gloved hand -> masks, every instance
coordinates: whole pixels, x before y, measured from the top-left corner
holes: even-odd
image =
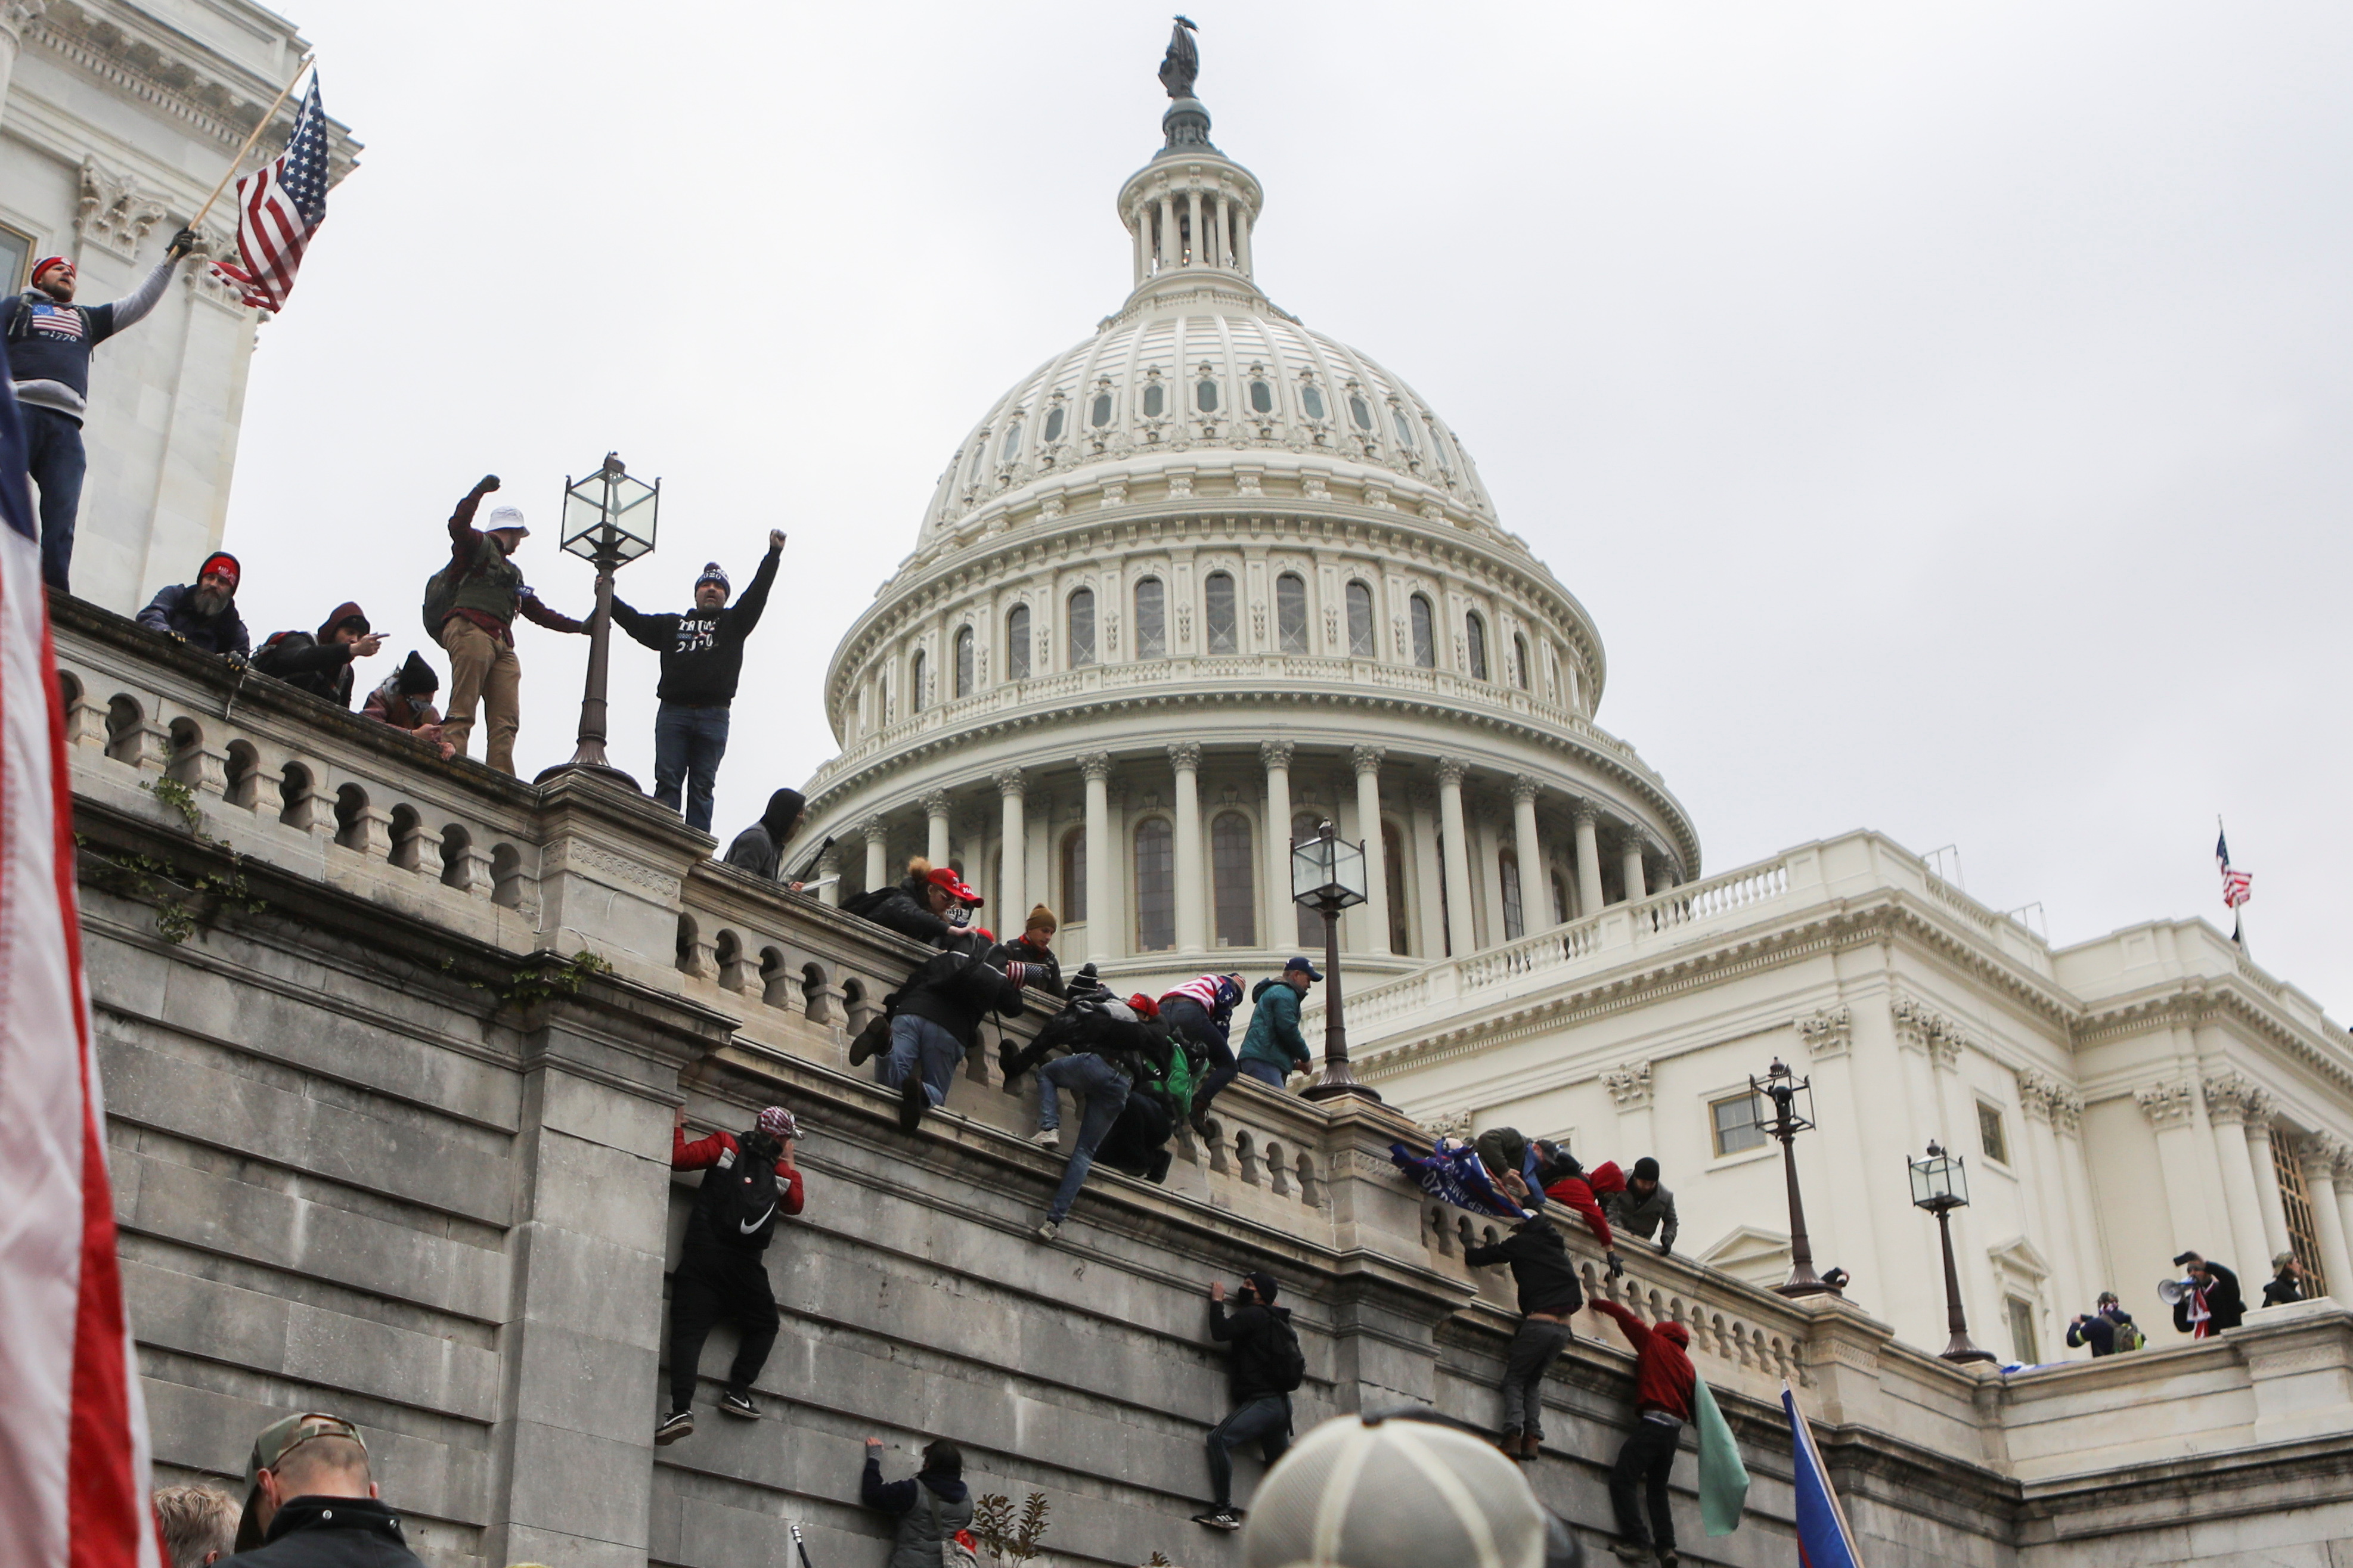
[[[1609,1278],[1614,1280],[1622,1277],[1625,1271],[1621,1258],[1614,1249],[1607,1254]]]
[[[498,490],[501,487],[501,480],[497,475],[486,475],[477,483],[471,493],[478,496]]]
[[[1659,1249],[1662,1256],[1671,1255],[1672,1251],[1672,1243],[1669,1240],[1662,1240],[1659,1244]]]
[[[203,247],[204,242],[201,236],[191,227],[182,227],[174,236],[167,248],[166,255],[168,259],[175,260]]]
[[[231,670],[241,673],[248,668],[248,660],[247,655],[232,652],[223,656],[225,662]]]

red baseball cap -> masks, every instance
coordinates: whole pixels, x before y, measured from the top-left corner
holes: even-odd
[[[927,879],[932,884],[941,887],[958,901],[972,907],[979,907],[985,903],[983,897],[965,883],[951,867],[935,867],[927,875]]]
[[[1142,1018],[1152,1019],[1158,1017],[1159,1006],[1155,1000],[1139,993],[1127,997],[1128,1005]]]

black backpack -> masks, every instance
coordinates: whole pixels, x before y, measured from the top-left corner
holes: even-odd
[[[1303,1349],[1287,1315],[1269,1309],[1265,1366],[1275,1391],[1286,1394],[1296,1391],[1304,1382],[1306,1368]]]
[[[782,1148],[777,1142],[755,1131],[739,1136],[735,1160],[728,1166],[712,1170],[704,1177],[705,1216],[718,1246],[724,1249],[754,1252],[764,1251],[774,1233],[781,1190],[775,1167]]]

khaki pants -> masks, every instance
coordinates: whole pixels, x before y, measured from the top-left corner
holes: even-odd
[[[452,677],[450,697],[442,736],[465,756],[479,700],[487,710],[486,762],[492,769],[513,775],[513,745],[519,728],[519,662],[512,644],[491,635],[471,621],[459,616],[444,623],[440,640],[451,658]]]

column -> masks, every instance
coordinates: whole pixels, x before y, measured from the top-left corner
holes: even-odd
[[[1133,254],[1135,284],[1141,284],[1148,275],[1150,270],[1147,251],[1146,237],[1151,230],[1151,210],[1148,204],[1140,204],[1134,214]]]
[[[42,12],[41,0],[0,0],[0,101],[5,101],[13,73],[13,67],[19,51],[23,28]]]
[[[1291,895],[1290,849],[1292,812],[1289,771],[1294,750],[1293,742],[1261,742],[1259,753],[1266,773],[1264,821],[1266,898],[1262,944],[1272,950],[1288,949],[1296,934],[1296,909]]]
[[[927,816],[928,832],[926,856],[934,867],[945,867],[951,859],[949,826],[951,800],[944,790],[934,790],[924,796],[922,803]]]
[[[1247,209],[1238,206],[1235,215],[1233,235],[1237,249],[1236,258],[1239,270],[1247,275],[1251,271],[1250,219]]]
[[[1198,742],[1178,742],[1166,748],[1175,773],[1175,814],[1174,851],[1176,935],[1178,951],[1190,954],[1205,951],[1205,872],[1198,784],[1202,748]]]
[[[1211,248],[1211,264],[1222,268],[1229,268],[1232,263],[1229,253],[1228,226],[1229,208],[1229,199],[1227,193],[1221,191],[1217,195],[1213,233],[1214,243]]]
[[[2353,1258],[2353,1147],[2333,1140],[2329,1141],[2331,1173],[2333,1177],[2339,1227],[2345,1236],[2348,1258]],[[2338,1285],[2332,1281],[2332,1292],[2339,1302],[2353,1300],[2353,1265],[2348,1265],[2348,1284]]]
[[[1157,249],[1160,264],[1165,268],[1176,263],[1177,245],[1173,195],[1164,190],[1159,199],[1160,223]]]
[[[1377,746],[1359,745],[1351,749],[1351,760],[1356,777],[1358,828],[1364,838],[1367,900],[1363,909],[1361,950],[1380,955],[1392,952],[1385,842],[1382,828],[1379,770],[1385,752]]]
[[[2019,1103],[2024,1126],[2021,1130],[2029,1163],[2023,1169],[2027,1201],[2033,1207],[2040,1234],[2035,1242],[2050,1259],[2054,1274],[2050,1283],[2059,1309],[2066,1316],[2085,1309],[2098,1287],[2085,1287],[2084,1271],[2084,1244],[2074,1233],[2074,1218],[2066,1191],[2067,1182],[2053,1125],[2054,1100],[2060,1086],[2046,1075],[2031,1070],[2018,1075]]]
[[[1191,252],[1187,264],[1196,266],[1205,264],[1206,247],[1200,191],[1197,188],[1187,192],[1189,232]]]
[[[817,864],[817,874],[819,879],[833,879],[818,889],[818,895],[821,903],[830,907],[837,907],[839,902],[840,887],[839,879],[841,873],[841,856],[839,847],[829,846],[821,852]]]
[[[887,833],[883,819],[878,815],[867,818],[859,826],[865,840],[865,890],[872,891],[887,887],[891,881],[887,858]]]
[[[2207,1081],[2203,1087],[2211,1134],[2211,1162],[2218,1163],[2231,1235],[2227,1239],[2244,1278],[2260,1279],[2269,1255],[2256,1180],[2244,1126],[2248,1114],[2247,1093],[2253,1087],[2233,1073]],[[2208,1257],[2218,1256],[2219,1251],[2193,1241],[2186,1244]]]
[[[967,883],[987,899],[997,897],[984,887],[988,876],[988,825],[984,809],[966,816],[958,826],[954,858],[961,860]],[[1018,911],[1008,914],[999,909],[992,918],[987,903],[975,913],[974,921],[993,931],[1001,938],[1019,934]],[[1004,922],[1009,919],[1016,922],[1011,933],[1005,931]]]
[[[1409,852],[1414,857],[1417,910],[1420,932],[1420,951],[1415,955],[1427,961],[1447,956],[1447,941],[1441,900],[1442,877],[1434,797],[1426,789],[1415,788],[1409,795],[1410,837]]]
[[[2329,1295],[2341,1303],[2353,1300],[2353,1255],[2348,1255],[2347,1235],[2336,1184],[2336,1163],[2342,1147],[2324,1137],[2307,1136],[2299,1142],[2297,1152],[2310,1198],[2321,1256],[2319,1259]]]
[[[1532,932],[1548,928],[1567,918],[1567,911],[1550,912],[1551,900],[1549,869],[1543,859],[1538,837],[1535,803],[1541,786],[1534,777],[1523,774],[1515,777],[1512,783],[1515,853],[1518,865],[1525,931]]]
[[[1603,905],[1603,890],[1599,857],[1597,826],[1598,814],[1589,805],[1580,804],[1574,811],[1574,829],[1577,879],[1579,905],[1577,914],[1581,919],[1593,917],[1601,911]]]
[[[2272,1106],[2267,1093],[2258,1102],[2252,1102],[2245,1129],[2251,1162],[2255,1174],[2259,1206],[2263,1221],[2267,1243],[2265,1261],[2292,1247],[2273,1143],[2274,1129],[2270,1120]]]
[[[1108,782],[1113,764],[1109,753],[1092,753],[1079,759],[1085,784],[1087,958],[1099,963],[1113,958],[1110,941],[1117,924],[1113,895],[1113,849],[1109,820]]]
[[[2052,1097],[2052,1121],[2060,1151],[2068,1203],[2078,1244],[2084,1250],[2078,1274],[2094,1290],[2118,1288],[2106,1278],[2110,1266],[2093,1200],[2092,1180],[2081,1134],[2084,1102],[2079,1093],[2062,1086]]]
[[[1437,762],[1440,788],[1440,825],[1443,844],[1448,938],[1453,956],[1465,957],[1475,950],[1469,866],[1471,850],[1466,833],[1461,784],[1468,765],[1460,758],[1441,757]]]
[[[1619,837],[1618,847],[1621,861],[1621,876],[1625,901],[1629,903],[1638,902],[1647,896],[1643,862],[1645,842],[1639,831],[1630,830]]]
[[[999,898],[1005,907],[999,918],[1008,927],[1025,917],[1033,900],[1027,894],[1025,879],[1027,862],[1026,823],[1026,780],[1019,769],[1005,769],[993,775],[1001,796],[1001,866]]]

